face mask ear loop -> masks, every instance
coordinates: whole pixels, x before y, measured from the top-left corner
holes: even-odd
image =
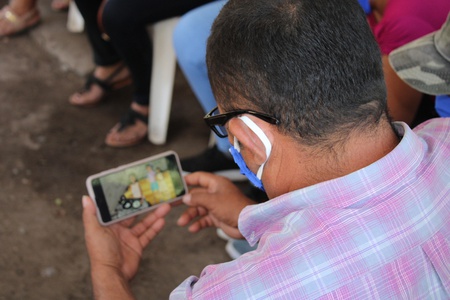
[[[266,152],[266,159],[263,164],[262,164],[258,170],[257,174],[256,174],[258,179],[261,179],[262,174],[265,164],[267,161],[270,155],[272,146],[268,138],[259,126],[256,125],[251,119],[246,116],[240,116],[239,119],[240,119],[258,136],[263,144],[264,144]],[[236,141],[235,139],[235,143],[236,145]]]
[[[240,153],[240,146],[238,141],[236,137],[234,137],[234,147],[236,150],[236,151]]]

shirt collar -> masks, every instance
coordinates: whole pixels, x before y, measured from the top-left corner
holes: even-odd
[[[248,206],[241,212],[239,219],[239,230],[252,246],[256,244],[264,232],[288,215],[295,212],[300,213],[309,208],[343,208],[358,207],[363,205],[373,198],[373,195],[379,195],[389,186],[405,180],[405,178],[414,174],[413,170],[420,162],[426,146],[414,132],[404,122],[394,122],[394,126],[401,141],[391,152],[379,160],[366,167],[345,176],[317,184],[285,194],[261,204]]]

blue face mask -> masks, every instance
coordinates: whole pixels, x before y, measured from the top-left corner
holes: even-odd
[[[264,145],[266,149],[266,159],[264,163],[259,167],[257,174],[255,174],[249,169],[244,160],[240,152],[240,148],[238,140],[234,136],[234,147],[230,147],[230,152],[235,162],[239,167],[242,174],[246,176],[253,185],[263,191],[265,191],[263,184],[261,179],[265,163],[266,163],[270,155],[271,151],[271,145],[269,140],[262,130],[250,119],[245,116],[241,116],[243,117],[239,117],[260,139]]]
[[[450,117],[450,95],[437,95],[435,99],[435,108],[440,117]]]
[[[366,15],[371,13],[372,10],[369,2],[371,0],[358,0],[358,1],[360,5],[363,9],[366,14]]]

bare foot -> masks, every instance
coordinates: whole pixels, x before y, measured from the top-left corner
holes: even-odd
[[[147,105],[141,105],[135,102],[132,102],[131,107],[131,109],[143,115],[148,116],[149,112],[149,106]]]
[[[35,6],[34,2],[26,3],[20,3],[17,1],[12,1],[10,5],[4,6],[0,11],[0,37],[9,36],[22,32],[33,27],[39,23],[40,19],[40,14]]]
[[[85,87],[80,91],[75,93],[69,97],[69,101],[72,105],[79,106],[91,106],[100,102],[109,90],[114,90],[125,86],[131,84],[131,78],[128,70],[121,62],[111,66],[97,66],[90,78],[87,82]]]
[[[71,0],[53,0],[51,3],[51,8],[56,11],[64,11],[68,9],[69,5]]]
[[[9,5],[8,5],[11,10],[19,16],[21,16],[25,14],[30,11],[31,11],[37,7],[36,3],[37,1],[36,0],[30,1],[24,1],[16,0],[12,0]]]
[[[135,145],[139,143],[144,140],[147,135],[148,129],[147,120],[149,112],[148,106],[143,106],[133,102],[131,108],[136,114],[127,114],[130,120],[124,123],[123,121],[117,124],[111,129],[106,138],[105,142],[108,146],[115,147],[126,147]]]

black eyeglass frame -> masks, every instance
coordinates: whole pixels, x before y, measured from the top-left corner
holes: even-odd
[[[221,114],[213,115],[214,112],[218,110],[217,106],[207,114],[203,118],[206,123],[210,128],[218,137],[223,138],[227,137],[229,134],[223,134],[214,126],[225,126],[226,123],[233,118],[244,114],[248,114],[256,117],[268,123],[276,125],[280,124],[280,121],[276,118],[267,114],[254,111],[250,110],[236,110]]]

